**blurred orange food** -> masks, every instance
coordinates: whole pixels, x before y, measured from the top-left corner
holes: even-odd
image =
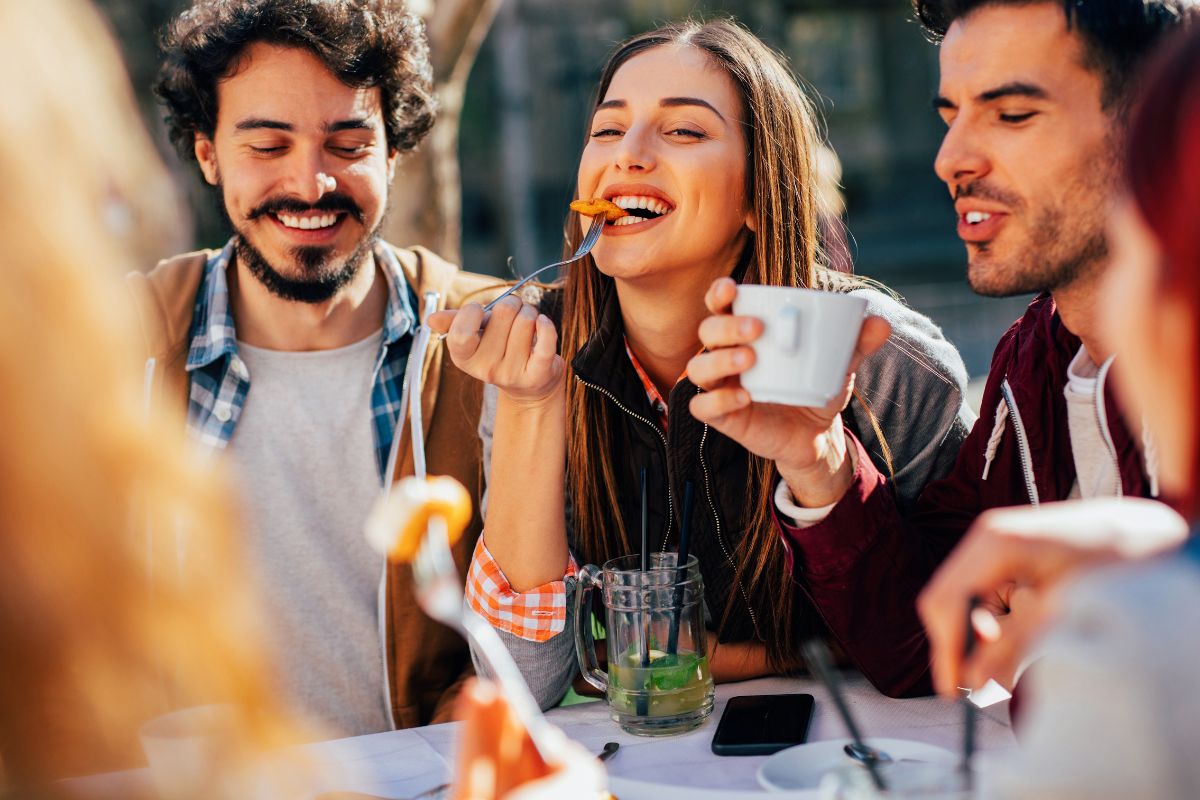
[[[460,696],[458,714],[462,722],[451,797],[455,800],[557,800],[561,798],[575,798],[579,800],[615,800],[605,790],[604,768],[596,758],[555,729],[550,755],[544,759],[509,704],[491,683],[476,680],[467,684]]]
[[[370,544],[396,562],[411,562],[415,556],[425,530],[433,517],[442,517],[447,527],[448,544],[453,546],[461,536],[471,517],[472,505],[468,491],[456,479],[446,476],[431,476],[426,478],[408,477],[396,483],[391,491],[378,502],[367,520],[365,532]]]

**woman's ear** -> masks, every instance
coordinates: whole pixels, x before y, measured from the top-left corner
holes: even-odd
[[[757,217],[757,209],[751,208],[747,214],[745,223],[747,228],[753,233],[758,233],[758,229],[759,227]]]

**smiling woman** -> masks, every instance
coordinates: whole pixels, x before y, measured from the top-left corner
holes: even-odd
[[[539,310],[513,301],[497,306],[480,336],[480,309],[466,307],[449,326],[448,345],[457,365],[496,386],[494,413],[480,428],[492,456],[484,543],[477,549],[468,591],[471,606],[503,632],[544,705],[558,700],[575,670],[564,595],[577,558],[596,563],[635,551],[643,529],[653,550],[675,548],[683,518],[691,512],[691,544],[704,578],[705,600],[720,646],[710,653],[715,680],[739,679],[799,667],[798,641],[823,630],[819,611],[798,587],[775,523],[778,472],[807,457],[811,500],[845,477],[854,458],[876,458],[886,470],[888,447],[895,456],[897,496],[903,504],[948,468],[971,417],[960,401],[965,375],[960,358],[932,324],[864,281],[836,274],[824,267],[818,239],[815,158],[820,141],[813,107],[780,57],[732,20],[677,23],[620,44],[603,71],[578,171],[577,196],[606,198],[626,210]],[[755,407],[774,427],[733,433],[706,404],[737,381],[714,377],[713,360],[747,359],[747,347],[700,354],[714,314],[731,302],[732,278],[738,282],[863,293],[872,315],[859,345],[863,361],[857,377],[858,399],[846,409],[794,409],[777,406]],[[888,692],[909,691],[915,684],[888,638],[906,637],[901,625],[866,647],[842,644]],[[568,217],[566,250],[575,250],[589,221]],[[648,474],[645,518],[640,515],[639,475]],[[851,453],[846,429],[858,433],[866,449]],[[694,510],[680,507],[690,484],[697,499]],[[761,321],[744,318],[746,329],[761,332]],[[880,349],[891,324],[893,344]],[[834,547],[830,561],[847,559]],[[874,669],[885,661],[903,666]]]

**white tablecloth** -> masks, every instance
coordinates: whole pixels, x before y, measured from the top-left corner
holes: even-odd
[[[759,794],[755,773],[767,757],[717,757],[710,752],[710,741],[727,699],[735,695],[804,692],[813,694],[817,703],[808,741],[842,738],[848,735],[822,685],[811,679],[769,678],[718,686],[715,712],[699,729],[684,735],[654,739],[626,735],[610,719],[606,705],[598,702],[551,710],[548,718],[587,749],[598,752],[608,740],[620,742],[620,751],[607,763],[623,800],[637,800],[642,797],[666,800],[669,792],[648,784],[685,788],[678,796],[700,796],[700,790],[739,790]],[[305,748],[323,762],[336,764],[339,774],[332,785],[319,788],[361,792],[391,798],[407,798],[448,781],[458,724],[445,724],[318,743]],[[849,704],[865,736],[914,739],[954,750],[961,748],[962,706],[935,698],[897,700],[884,697],[856,673],[845,676]],[[978,750],[994,750],[1015,746],[1005,702],[980,711],[977,733]],[[91,794],[114,796],[113,790],[123,784],[128,791],[117,791],[115,796],[142,797],[147,778],[144,770],[77,781],[75,787]]]

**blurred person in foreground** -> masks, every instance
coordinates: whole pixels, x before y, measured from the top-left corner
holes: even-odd
[[[179,418],[144,408],[140,389],[135,316],[119,277],[183,225],[170,183],[143,128],[114,43],[92,6],[78,0],[0,4],[0,65],[16,79],[0,97],[0,226],[5,253],[0,265],[6,290],[0,293],[0,602],[0,795],[24,798],[65,793],[53,779],[143,764],[137,737],[138,725],[171,708],[213,702],[231,703],[249,749],[285,741],[263,659],[254,645],[260,634],[255,608],[243,586],[229,537],[230,513],[216,477],[187,460]],[[180,573],[175,562],[176,547],[186,539],[204,553]]]
[[[381,489],[414,469],[400,405],[407,373],[419,374],[429,473],[453,476],[478,496],[480,445],[476,436],[482,389],[433,347],[422,365],[407,364],[420,318],[435,309],[458,305],[498,281],[464,273],[426,250],[396,248],[378,238],[397,162],[420,142],[434,122],[431,71],[423,24],[400,3],[381,0],[197,0],[169,25],[157,91],[165,107],[170,137],[185,160],[194,159],[235,231],[223,248],[180,255],[131,280],[146,337],[148,388],[153,400],[187,412],[189,433],[208,451],[224,454],[245,518],[243,540],[270,625],[265,641],[277,664],[277,678],[292,705],[334,735],[356,735],[447,720],[470,661],[466,642],[429,619],[413,603],[411,570],[387,564],[362,537],[363,522]],[[455,548],[459,570],[464,572],[481,526],[477,516]]]
[[[1020,751],[984,769],[984,797],[1179,798],[1200,796],[1200,762],[1195,756],[1200,727],[1196,666],[1200,661],[1200,541],[1194,533],[1175,554],[1094,571],[1069,584],[1065,578],[1128,555],[1122,542],[1081,527],[1066,503],[1056,507],[1009,511],[1008,525],[975,530],[930,586],[925,610],[940,665],[951,664],[953,676],[982,677],[978,663],[959,664],[967,597],[1013,580],[1030,586],[1044,615],[1055,622],[1037,646],[1040,657],[1027,671]],[[1116,380],[1129,417],[1146,420],[1162,465],[1163,490],[1195,526],[1200,510],[1200,292],[1200,48],[1200,28],[1174,40],[1145,78],[1142,101],[1129,126],[1124,189],[1108,225],[1113,258],[1098,304],[1107,322],[1109,345],[1121,353]],[[994,659],[1013,648],[993,635],[980,644],[977,660]],[[1005,528],[1027,532],[1023,537],[1004,533]]]

